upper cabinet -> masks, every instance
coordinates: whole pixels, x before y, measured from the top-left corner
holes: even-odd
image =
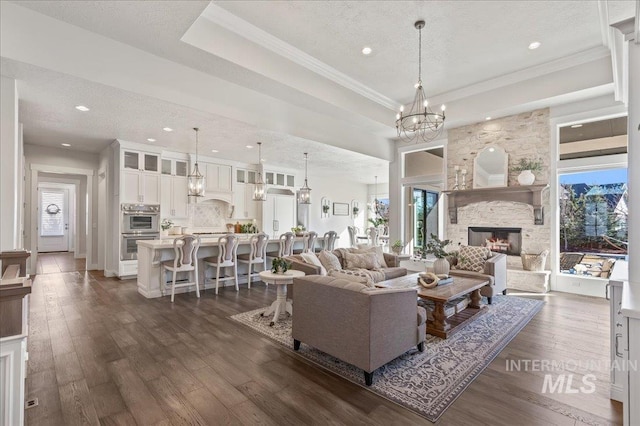
[[[232,192],[232,167],[229,165],[210,163],[205,163],[203,162],[199,164],[200,166],[200,170],[205,176],[206,191],[219,192]]]
[[[188,163],[186,160],[168,159],[162,159],[161,170],[162,175],[167,175],[184,177],[188,177]]]
[[[282,172],[266,171],[265,174],[265,183],[268,185],[272,185],[293,188],[295,187],[295,176],[293,175]]]
[[[153,153],[147,153],[125,149],[121,150],[122,156],[122,160],[121,162],[123,170],[135,170],[143,172],[160,173],[160,155]]]

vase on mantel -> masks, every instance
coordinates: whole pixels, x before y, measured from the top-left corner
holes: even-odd
[[[522,186],[526,186],[531,185],[533,184],[535,180],[535,176],[531,170],[524,170],[518,175],[517,179],[520,185]]]
[[[448,275],[450,270],[450,265],[447,259],[445,258],[438,258],[434,261],[433,266],[433,270],[436,275],[445,274],[443,275]]]

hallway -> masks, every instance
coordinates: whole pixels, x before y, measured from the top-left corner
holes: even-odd
[[[86,269],[86,259],[83,258],[75,259],[73,252],[57,252],[53,253],[42,253],[38,254],[36,274],[45,274],[66,272],[85,271]]]

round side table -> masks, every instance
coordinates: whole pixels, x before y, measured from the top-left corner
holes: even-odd
[[[280,314],[288,313],[293,316],[292,302],[287,299],[287,285],[292,284],[294,278],[304,276],[305,272],[294,270],[290,270],[284,273],[274,273],[270,271],[262,271],[258,273],[261,280],[267,283],[276,285],[277,295],[276,299],[262,315],[264,316],[273,314],[273,318],[270,324],[272,327],[279,318]]]

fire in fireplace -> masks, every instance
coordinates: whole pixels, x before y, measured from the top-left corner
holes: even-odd
[[[515,255],[519,256],[521,252],[521,228],[487,227],[468,227],[468,244],[471,246],[483,246],[488,248],[494,252],[504,253],[508,255]]]

